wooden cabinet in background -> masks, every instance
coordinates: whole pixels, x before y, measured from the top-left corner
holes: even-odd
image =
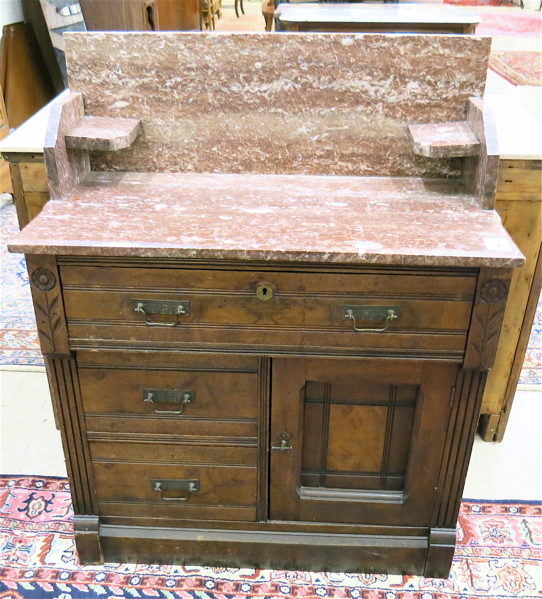
[[[501,159],[499,165],[495,207],[501,218],[504,226],[526,258],[525,268],[514,272],[510,290],[510,297],[505,314],[502,333],[494,367],[489,374],[482,405],[480,434],[485,441],[502,441],[506,428],[520,376],[541,290],[542,276],[542,161]]]
[[[40,213],[43,207],[50,198],[45,165],[43,161],[43,154],[21,153],[10,153],[5,155],[9,163],[14,201],[16,208],[18,221],[21,229]]]
[[[105,2],[101,0],[81,0],[81,5],[88,31],[161,31],[176,30],[180,31],[201,29],[200,18],[200,0],[109,0]]]
[[[12,188],[8,163],[2,159],[0,161],[0,193],[8,192],[12,191]],[[0,139],[2,139],[9,135],[9,128],[3,98],[3,93],[0,87]]]

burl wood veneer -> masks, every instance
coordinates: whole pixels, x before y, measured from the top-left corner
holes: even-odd
[[[455,544],[455,525],[486,377],[495,356],[512,270],[524,261],[491,208],[496,181],[491,133],[481,100],[489,43],[480,38],[364,35],[195,35],[98,34],[66,37],[73,92],[53,111],[45,151],[53,198],[9,247],[26,253],[41,342],[63,438],[73,495],[77,549],[81,562],[128,561],[448,575]],[[139,135],[128,149],[92,152],[104,134],[84,121],[83,98],[89,117],[135,119]],[[406,127],[433,123],[438,133],[436,158],[416,155]],[[451,137],[443,140],[441,123],[461,122]],[[400,67],[390,56],[402,53]]]

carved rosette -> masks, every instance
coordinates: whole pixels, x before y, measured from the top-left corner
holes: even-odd
[[[66,321],[61,291],[60,279],[55,256],[45,256],[25,255],[31,284],[30,286],[32,294],[41,349],[44,356],[51,355],[60,355],[69,356],[70,353]]]
[[[508,293],[508,287],[503,281],[496,279],[488,281],[484,284],[481,290],[480,295],[482,299],[486,302],[490,304],[498,303],[506,298]]]
[[[56,278],[54,274],[49,270],[45,268],[39,268],[34,270],[31,277],[32,283],[40,290],[45,292],[49,292],[55,287],[56,283]]]
[[[481,269],[467,343],[464,364],[464,368],[470,370],[487,370],[493,367],[505,311],[512,270],[508,269],[496,269]]]

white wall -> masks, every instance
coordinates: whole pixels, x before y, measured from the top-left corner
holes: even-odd
[[[0,0],[0,37],[1,35],[1,27],[8,24],[19,22],[24,20],[23,13],[22,4],[22,0]]]

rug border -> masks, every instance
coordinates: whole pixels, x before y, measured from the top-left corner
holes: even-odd
[[[475,503],[494,504],[521,503],[529,505],[542,505],[542,499],[475,499],[466,497],[462,497],[461,502]],[[8,474],[0,473],[0,479],[27,478],[43,479],[64,480],[69,481],[69,477],[53,475],[18,474]]]
[[[514,86],[527,86],[538,87],[542,84],[538,83],[532,83],[530,78],[528,78],[513,69],[500,59],[494,56],[490,56],[488,65],[491,70]],[[503,70],[498,70],[495,63],[497,63],[499,68]]]

